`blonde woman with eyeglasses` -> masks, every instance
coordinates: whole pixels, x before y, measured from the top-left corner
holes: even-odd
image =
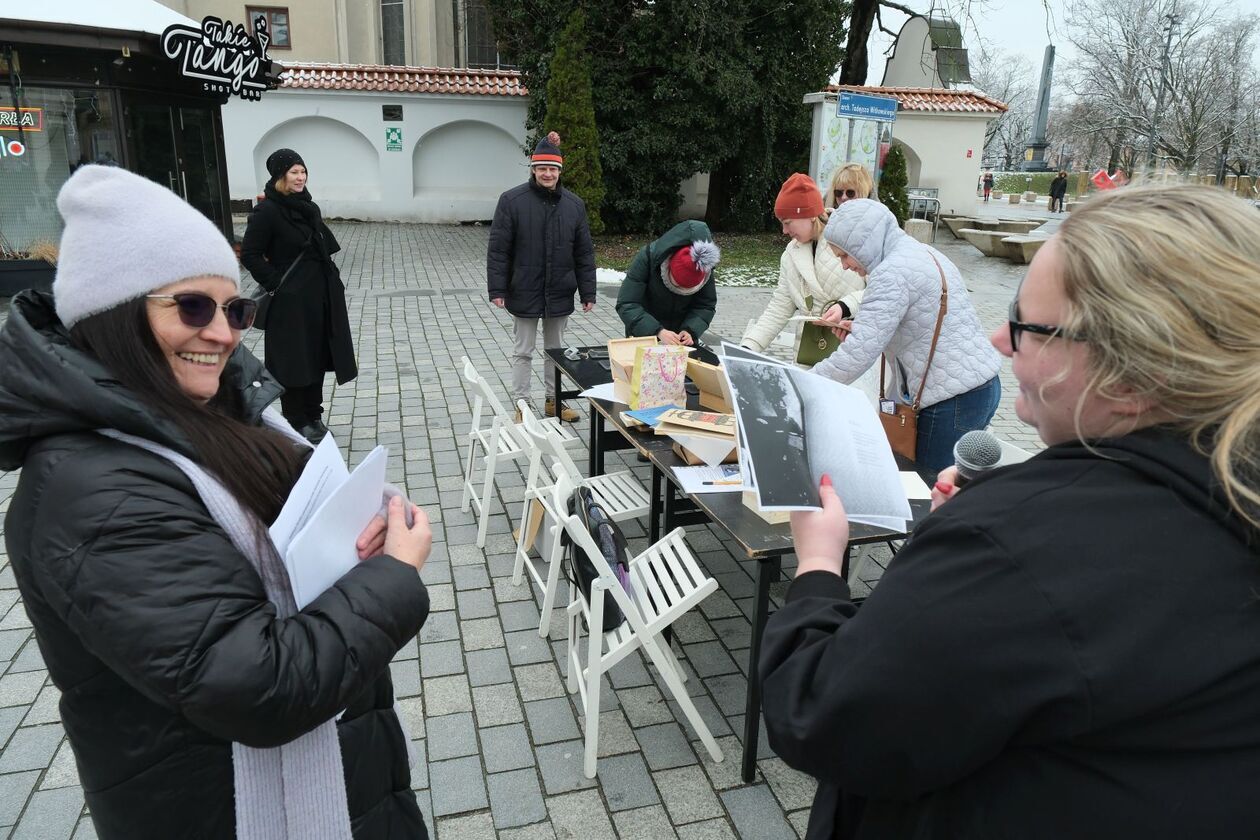
[[[1260,218],[1251,206],[1213,187],[1152,185],[1101,194],[1073,213],[1037,255],[991,343],[1010,360],[1020,387],[1014,409],[1048,446],[1029,461],[995,470],[957,490],[955,470],[945,470],[933,496],[937,510],[922,523],[859,611],[839,570],[849,533],[845,512],[824,476],[822,511],[792,514],[798,570],[783,607],[768,621],[761,653],[763,703],[771,746],[786,763],[821,780],[806,837],[1235,838],[1255,836],[1260,814],[1254,781],[1260,777],[1260,290]]]
[[[863,165],[856,163],[848,163],[835,170],[830,183],[828,208],[837,208],[847,201],[862,198],[874,198],[874,182],[869,170]]]

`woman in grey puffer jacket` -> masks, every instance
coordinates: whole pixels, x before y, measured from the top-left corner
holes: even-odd
[[[813,368],[814,372],[848,384],[886,353],[892,375],[885,397],[911,405],[923,382],[915,461],[922,467],[939,470],[953,463],[953,446],[964,433],[986,427],[995,413],[1000,397],[999,371],[1002,359],[987,338],[957,268],[942,253],[905,235],[886,206],[869,199],[848,200],[831,215],[823,236],[846,267],[866,277],[867,285],[860,313],[838,333],[843,342],[834,354]],[[930,369],[927,364],[942,298],[942,282],[948,290],[945,312]],[[841,321],[838,305],[823,316],[828,320]]]

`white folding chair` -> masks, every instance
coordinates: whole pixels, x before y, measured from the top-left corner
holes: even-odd
[[[650,494],[629,470],[584,478],[568,453],[554,436],[547,434],[547,429],[523,400],[518,405],[525,434],[529,441],[529,467],[518,536],[513,578],[513,585],[520,585],[523,571],[528,570],[531,577],[544,592],[538,635],[545,637],[549,634],[551,613],[555,602],[559,565],[557,561],[558,532],[552,542],[548,568],[545,576],[529,555],[526,541],[531,503],[542,498],[554,483],[554,476],[564,476],[571,485],[588,486],[611,520],[619,522],[644,515],[650,510]],[[540,530],[549,526],[545,516]]]
[[[573,544],[573,551],[586,554],[599,577],[593,582],[589,603],[578,586],[572,586],[571,601],[567,609],[567,686],[570,693],[579,693],[584,711],[584,774],[588,779],[596,776],[600,709],[601,677],[633,651],[642,648],[714,761],[723,761],[723,753],[685,689],[683,669],[662,635],[663,631],[718,588],[717,582],[703,573],[685,542],[683,528],[678,528],[629,561],[629,590],[623,588],[586,527],[576,515],[568,514],[568,502],[576,486],[562,474],[551,489],[541,496],[546,512],[560,522]],[[605,592],[610,592],[626,619],[614,630],[603,632]],[[586,664],[582,663],[580,638],[583,618],[587,626]]]
[[[472,415],[468,436],[468,449],[460,510],[467,511],[472,505],[479,520],[476,543],[477,547],[484,547],[488,522],[487,508],[491,499],[498,467],[526,456],[531,446],[523,430],[513,420],[487,381],[466,356],[462,358],[464,379],[473,389]],[[553,418],[545,427],[562,448],[581,444],[581,439]],[[475,467],[479,459],[484,472],[479,494],[474,477]],[[482,426],[483,411],[489,409],[489,425]],[[479,446],[483,454],[480,459],[475,456]]]

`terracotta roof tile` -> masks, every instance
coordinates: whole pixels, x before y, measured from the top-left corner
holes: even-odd
[[[519,71],[501,70],[486,70],[370,65],[314,63],[285,63],[280,88],[331,90],[354,90],[496,96],[528,96]]]
[[[834,93],[842,90],[893,96],[898,100],[898,109],[904,111],[930,112],[989,113],[998,114],[1006,111],[1007,107],[1004,103],[977,92],[965,90],[926,88],[828,85],[825,92]]]

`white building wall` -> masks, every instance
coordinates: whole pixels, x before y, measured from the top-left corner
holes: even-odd
[[[527,157],[523,151],[527,98],[336,91],[277,90],[265,94],[259,103],[234,99],[222,108],[230,198],[253,199],[260,193],[267,178],[265,160],[276,148],[289,147],[301,154],[309,169],[311,194],[326,216],[370,220],[444,223],[491,219],[500,192],[527,180]],[[386,128],[402,128],[402,151],[386,149]],[[383,104],[403,105],[403,121],[387,122],[382,119]]]
[[[899,112],[893,128],[893,143],[907,146],[908,185],[938,189],[942,212],[970,212],[974,207],[977,181],[981,173],[981,156],[987,119],[979,116],[956,116],[916,112]],[[914,172],[916,157],[919,171]]]

